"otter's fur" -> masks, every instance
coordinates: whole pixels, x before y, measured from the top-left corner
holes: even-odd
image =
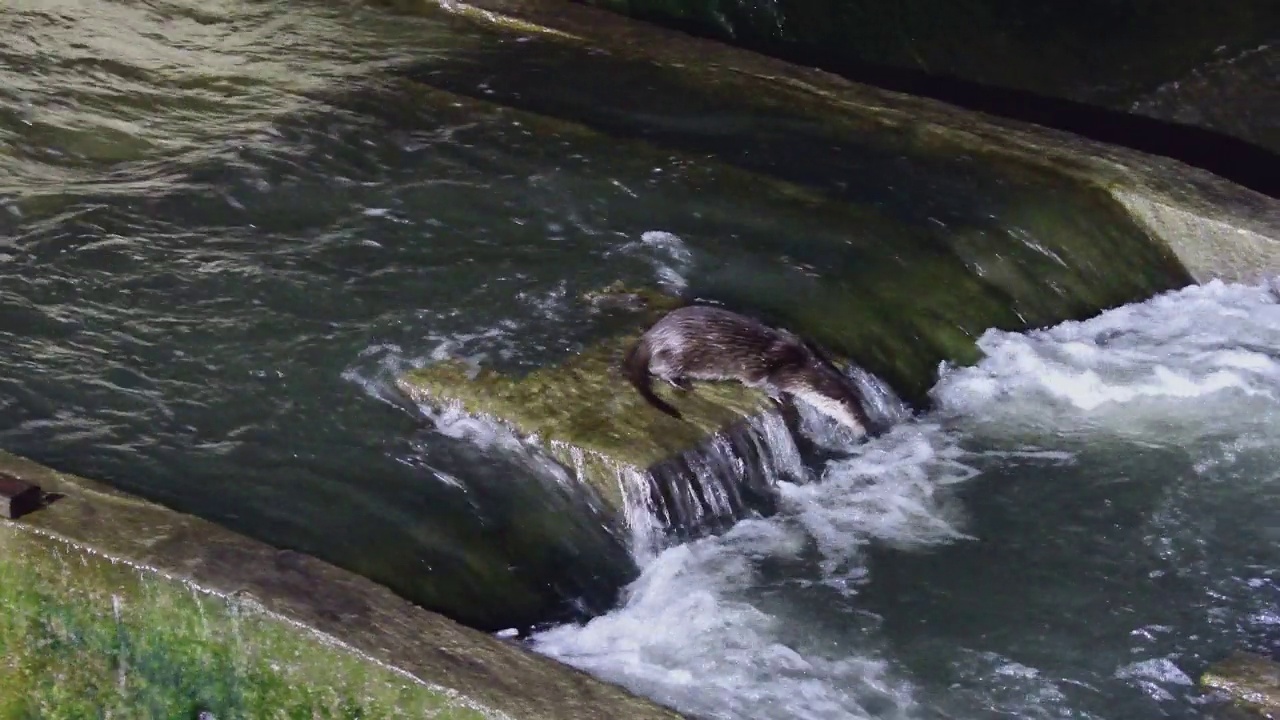
[[[682,418],[678,410],[655,395],[650,385],[652,377],[659,378],[682,390],[690,390],[689,380],[721,381],[735,380],[749,386],[801,398],[823,413],[859,432],[867,432],[871,428],[857,388],[824,354],[789,331],[770,327],[756,320],[718,307],[694,305],[672,311],[648,329],[629,350],[622,363],[626,376],[640,394],[653,406],[672,417]]]

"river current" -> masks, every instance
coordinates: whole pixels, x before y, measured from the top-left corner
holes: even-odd
[[[648,151],[483,100],[487,34],[448,17],[406,18],[349,3],[20,0],[0,9],[0,177],[0,446],[364,573],[416,601],[488,630],[541,625],[530,646],[700,718],[1196,718],[1207,712],[1193,677],[1230,647],[1276,651],[1280,597],[1280,308],[1270,287],[1216,284],[1186,289],[1029,334],[988,331],[976,366],[940,369],[930,409],[867,444],[851,445],[816,421],[806,431],[829,451],[805,484],[782,483],[781,512],[653,554],[631,553],[548,468],[440,430],[391,398],[396,372],[453,356],[520,371],[582,348],[601,332],[575,298],[613,281],[712,290],[739,299],[779,288],[816,298],[858,257],[841,249],[848,219],[749,184],[706,154]],[[841,190],[914,228],[981,222],[1035,240],[997,215],[1015,190],[967,166],[918,168],[909,158],[866,156],[878,171]],[[387,71],[413,62],[417,77],[431,77],[434,58],[449,58],[455,84],[477,80],[464,97]],[[552,543],[528,517],[570,517]],[[741,132],[750,119],[721,117],[698,133]],[[773,125],[770,152],[785,157],[786,137]],[[635,112],[626,123],[658,122]]]
[[[743,522],[726,534],[670,548],[648,563],[620,608],[583,626],[565,626],[535,636],[537,649],[705,718],[1201,718],[1206,697],[1193,680],[1207,662],[1234,647],[1280,652],[1280,303],[1273,288],[1213,283],[1107,312],[1094,319],[1024,334],[989,331],[980,342],[985,358],[974,367],[945,370],[933,393],[939,409],[826,463],[816,484],[783,487],[784,508],[776,518]]]

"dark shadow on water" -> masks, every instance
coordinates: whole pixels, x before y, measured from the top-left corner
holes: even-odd
[[[1252,142],[1203,128],[1112,110],[1095,105],[905,68],[854,61],[825,50],[783,42],[766,43],[745,38],[733,41],[735,46],[796,64],[820,69],[866,85],[941,101],[971,110],[1077,134],[1091,139],[1173,159],[1213,173],[1235,183],[1270,196],[1280,198],[1280,155]],[[723,40],[692,23],[641,15],[637,18],[706,39]]]
[[[481,56],[465,62],[403,67],[399,72],[409,79],[440,90],[586,126],[609,137],[640,141],[697,157],[713,156],[723,163],[817,189],[835,199],[871,205],[898,221],[927,225],[926,218],[945,223],[974,221],[996,211],[994,205],[1010,195],[1007,178],[969,157],[948,157],[911,151],[909,135],[887,128],[873,137],[836,133],[802,112],[753,106],[732,93],[719,93],[686,81],[679,73],[652,64],[550,42],[535,40],[487,47]]]

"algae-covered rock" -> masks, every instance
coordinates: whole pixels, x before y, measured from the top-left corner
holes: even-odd
[[[522,437],[535,437],[557,460],[578,471],[614,509],[625,507],[618,472],[622,467],[641,471],[703,445],[712,435],[771,407],[766,394],[735,383],[699,383],[692,392],[678,392],[662,383],[655,383],[654,390],[678,408],[685,419],[671,418],[652,407],[633,389],[620,370],[624,354],[649,323],[679,302],[656,293],[612,287],[591,295],[628,296],[630,304],[638,298],[645,310],[635,313],[633,329],[603,340],[558,364],[541,368],[519,378],[486,369],[477,371],[462,360],[447,360],[403,374],[397,381],[398,388],[416,402],[433,407],[457,406],[469,414],[488,417],[501,422]]]
[[[192,516],[180,514],[85,479],[63,474],[0,452],[0,469],[53,493],[55,501],[18,521],[0,521],[0,718],[51,717],[186,718],[206,712],[219,719],[304,717],[335,718],[673,718],[677,715],[553,661],[411,605],[384,588],[307,555],[278,550]]]
[[[1223,692],[1238,704],[1272,718],[1280,717],[1280,663],[1260,655],[1238,651],[1208,668],[1201,677],[1200,684],[1205,687]]]
[[[678,298],[661,294],[645,288],[630,288],[620,281],[616,281],[600,289],[587,291],[581,294],[581,299],[596,309],[618,309],[633,312],[656,312],[666,309],[672,309],[680,304]]]

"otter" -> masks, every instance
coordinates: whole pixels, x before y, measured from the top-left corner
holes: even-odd
[[[689,380],[723,381],[736,380],[748,386],[764,389],[772,395],[782,394],[802,399],[824,414],[858,432],[869,433],[872,429],[858,390],[852,381],[837,369],[832,361],[818,349],[787,330],[770,327],[754,319],[715,306],[691,305],[670,312],[645,331],[624,357],[623,366],[627,378],[645,400],[660,411],[681,420],[680,412],[656,395],[650,385],[652,377],[657,377],[684,391],[692,390]]]

